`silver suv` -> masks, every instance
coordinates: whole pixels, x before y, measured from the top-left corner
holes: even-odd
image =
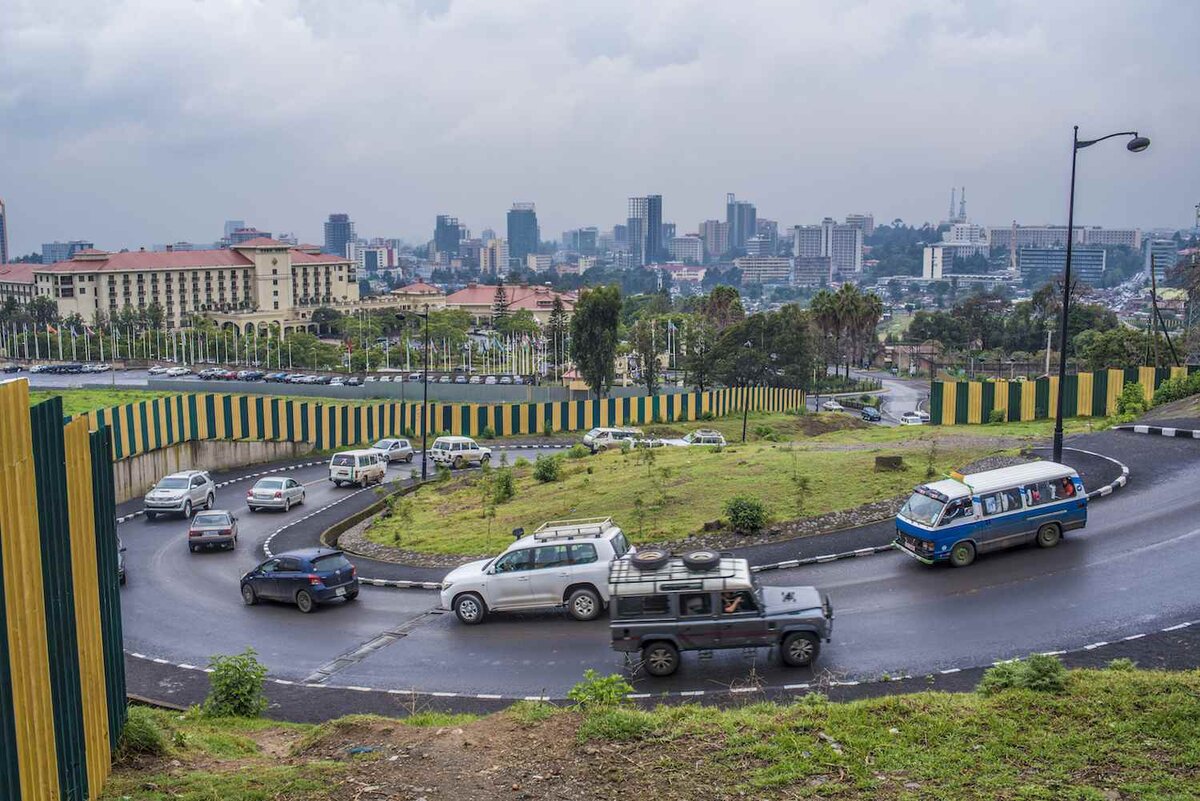
[[[200,470],[188,470],[171,474],[161,479],[144,497],[144,509],[147,519],[152,520],[159,514],[180,514],[185,518],[190,519],[194,509],[211,509],[215,501],[215,486],[208,472]]]
[[[564,607],[575,620],[585,621],[594,619],[602,613],[609,599],[608,578],[610,564],[633,550],[620,529],[608,518],[544,522],[532,535],[524,536],[523,528],[514,531],[515,541],[499,557],[474,562],[458,567],[443,579],[441,594],[442,607],[453,610],[461,622],[471,625],[481,623],[488,612]]]

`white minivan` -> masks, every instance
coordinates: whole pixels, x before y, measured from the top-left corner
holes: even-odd
[[[364,487],[374,483],[382,483],[386,474],[386,457],[374,450],[352,450],[337,453],[332,456],[329,465],[329,480],[339,487],[345,484],[357,484]]]

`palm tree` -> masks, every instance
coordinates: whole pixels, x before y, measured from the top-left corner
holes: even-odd
[[[834,335],[837,323],[834,295],[828,289],[820,289],[813,297],[810,303],[810,309],[816,326],[821,335],[821,352],[826,374],[830,360],[830,338]]]

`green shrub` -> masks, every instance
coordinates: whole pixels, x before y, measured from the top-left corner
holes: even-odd
[[[1112,671],[1127,672],[1136,670],[1136,664],[1133,660],[1126,658],[1116,658],[1107,663],[1107,669]]]
[[[254,648],[247,648],[243,653],[236,655],[217,655],[210,658],[210,692],[204,703],[204,713],[211,717],[258,717],[267,708],[267,700],[263,691],[267,668],[256,659]]]
[[[515,497],[515,483],[512,471],[511,469],[503,468],[496,471],[493,479],[492,494],[492,502],[498,505],[504,503]]]
[[[166,738],[150,708],[141,706],[129,706],[126,723],[121,733],[119,744],[119,756],[124,757],[137,755],[154,756],[163,756],[168,750]]]
[[[522,456],[518,456],[515,460],[513,464],[514,468],[522,468],[527,467],[531,464],[530,460]]]
[[[1014,689],[1023,689],[1039,692],[1058,694],[1066,690],[1068,675],[1066,669],[1058,658],[1050,655],[1033,654],[1023,661],[1005,662],[988,669],[977,687],[977,691],[984,695],[992,695],[1003,690]]]
[[[534,464],[533,475],[538,482],[545,483],[551,483],[559,480],[561,473],[561,467],[560,460],[554,456],[538,456]]]
[[[637,709],[611,707],[596,710],[586,716],[578,731],[578,737],[583,741],[596,740],[615,742],[626,742],[638,740],[652,732],[653,722],[650,715],[644,711]]]
[[[753,533],[759,531],[767,524],[767,512],[763,503],[756,498],[745,495],[737,495],[727,500],[724,510],[726,515],[733,530],[740,533]]]
[[[1170,378],[1162,382],[1154,393],[1153,398],[1153,405],[1158,405],[1175,401],[1200,393],[1200,371],[1189,376],[1185,376]]]
[[[495,439],[496,437],[495,431],[489,427],[484,427],[479,433],[478,438],[481,439],[488,440]]]
[[[571,459],[581,459],[591,455],[591,451],[587,447],[580,443],[575,443],[566,453],[567,457]]]
[[[626,696],[634,691],[632,687],[619,673],[601,676],[592,668],[585,671],[583,680],[573,686],[568,693],[568,699],[572,701],[577,709],[586,711],[601,708],[611,708],[628,702]]]
[[[703,422],[712,421],[716,419],[715,415],[711,412],[704,412],[698,415],[696,419]]]
[[[1117,411],[1119,415],[1140,414],[1146,411],[1147,407],[1143,389],[1141,383],[1127,382],[1124,386],[1118,398],[1117,405]]]
[[[759,424],[754,427],[753,433],[757,438],[769,441],[777,441],[777,436],[775,430],[770,426],[763,424]]]
[[[522,700],[513,704],[506,710],[506,714],[525,725],[533,725],[545,721],[557,713],[558,709],[552,704],[544,701]]]
[[[1006,422],[1006,415],[1004,410],[998,409],[993,409],[989,412],[988,419],[988,423],[993,424],[1000,424]]]
[[[451,469],[447,464],[439,463],[436,466],[437,475],[435,480],[440,483],[444,483],[449,481],[451,477]]]

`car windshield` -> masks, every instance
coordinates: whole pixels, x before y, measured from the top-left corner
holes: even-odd
[[[335,455],[332,459],[332,465],[335,466],[346,467],[354,465],[354,457],[347,455]]]
[[[903,517],[911,521],[924,525],[931,526],[937,518],[944,506],[942,502],[920,493],[914,493],[903,506],[899,513]]]
[[[255,489],[272,489],[270,490],[281,489],[284,485],[284,481],[281,479],[261,479],[255,484]]]
[[[193,528],[229,526],[231,522],[229,516],[223,513],[203,513],[195,516],[192,524]]]
[[[595,438],[600,432],[600,428],[593,428],[587,432],[586,436],[588,437]]]
[[[384,439],[377,442],[373,445],[374,448],[382,450],[386,450],[392,447],[393,440]]]
[[[343,554],[338,553],[317,558],[312,561],[313,569],[318,572],[331,572],[345,569],[351,567],[350,563]]]
[[[183,489],[187,488],[189,484],[188,479],[184,478],[164,478],[157,484],[157,489]]]

